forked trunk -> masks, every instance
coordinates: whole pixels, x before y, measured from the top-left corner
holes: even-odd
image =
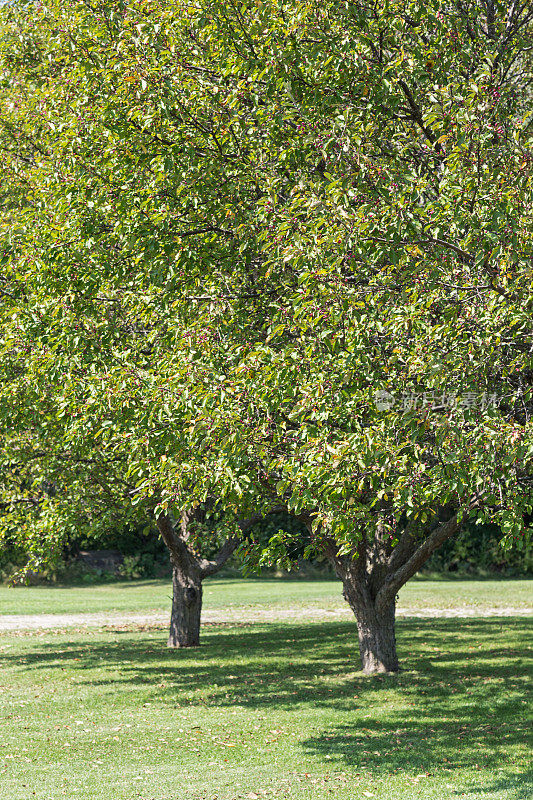
[[[398,672],[399,668],[396,648],[395,625],[395,607],[393,603],[383,614],[377,614],[374,606],[359,606],[356,611],[360,653],[363,671],[366,674]]]
[[[424,533],[409,524],[400,532],[397,544],[394,548],[384,518],[388,512],[386,506],[381,507],[374,534],[370,538],[364,531],[357,545],[350,554],[340,552],[336,540],[325,537],[325,550],[343,584],[343,594],[357,618],[359,646],[363,671],[367,674],[399,672],[395,633],[395,600],[400,589],[427,561],[436,549],[459,531],[461,514],[472,512],[481,502],[483,495],[482,491],[460,508],[452,505],[440,507]]]
[[[204,520],[205,508],[197,505],[192,509],[182,513],[179,527],[173,520],[170,513],[160,513],[156,518],[158,529],[169,551],[173,577],[173,595],[168,648],[194,647],[199,645],[202,602],[202,580],[218,572],[232,555],[241,542],[240,536],[236,534],[226,539],[213,559],[205,559],[188,546],[188,541],[191,531],[189,527],[191,522]],[[251,517],[246,524],[240,523],[241,530],[248,530],[256,517]]]
[[[189,575],[185,575],[182,570],[173,565],[173,591],[172,606],[168,647],[173,648],[195,647],[199,645],[200,633],[200,624],[202,604],[202,586],[201,577],[194,578]]]

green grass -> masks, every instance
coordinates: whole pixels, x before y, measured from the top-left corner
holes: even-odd
[[[44,586],[11,588],[0,586],[0,614],[74,613],[115,611],[134,612],[165,610],[169,608],[171,589],[169,581],[153,580],[78,587]],[[329,609],[344,607],[339,581],[334,580],[319,580],[313,581],[269,579],[244,580],[240,579],[213,579],[205,582],[204,601],[206,608],[259,605],[288,606],[306,605]],[[533,605],[533,581],[521,580],[469,580],[457,581],[414,579],[400,593],[400,605],[407,608],[434,607],[438,608],[473,607],[479,610],[486,608],[508,606],[520,608]]]
[[[533,791],[525,776],[529,757],[526,723],[528,692],[532,689],[526,661],[531,622],[525,619],[403,620],[398,623],[399,651],[406,670],[397,677],[364,678],[357,670],[353,622],[242,626],[207,625],[201,649],[168,652],[163,631],[117,633],[97,631],[0,636],[0,800],[58,800],[231,800],[251,798],[303,800],[350,800],[371,797],[381,800],[527,800]]]

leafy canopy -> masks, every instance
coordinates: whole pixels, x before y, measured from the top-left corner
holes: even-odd
[[[444,506],[466,514],[474,506],[502,524],[508,540],[522,542],[522,512],[531,510],[531,168],[530,55],[533,15],[528,5],[509,2],[306,2],[146,2],[134,5],[116,0],[95,7],[80,1],[2,10],[2,147],[5,155],[6,215],[2,280],[2,337],[8,372],[3,391],[21,428],[43,431],[50,397],[62,445],[124,458],[135,501],[174,509],[214,496],[234,515],[281,505],[315,525],[315,548],[326,534],[348,552],[363,533],[386,529],[393,545],[406,523],[424,533]],[[375,404],[380,390],[391,393],[393,404]]]

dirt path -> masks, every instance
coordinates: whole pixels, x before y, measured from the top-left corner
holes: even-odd
[[[27,630],[60,629],[74,627],[121,628],[129,627],[156,628],[167,627],[170,612],[160,612],[126,613],[110,612],[105,613],[48,614],[28,615],[0,615],[0,632]],[[302,606],[287,608],[249,606],[240,608],[206,609],[202,615],[202,622],[207,623],[263,623],[290,620],[294,621],[303,620],[313,621],[332,620],[340,620],[350,618],[351,612],[349,608],[322,609],[315,606]],[[489,607],[480,607],[467,606],[446,609],[440,608],[399,608],[396,615],[400,618],[455,618],[533,616],[533,608],[518,608],[505,606]]]

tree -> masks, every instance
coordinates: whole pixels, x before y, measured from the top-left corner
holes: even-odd
[[[254,519],[242,521],[235,534],[226,536],[220,512],[213,501],[182,512],[177,525],[169,513],[155,513],[159,497],[153,496],[133,504],[136,493],[135,482],[129,478],[127,451],[123,438],[109,436],[103,445],[86,424],[82,430],[56,402],[58,397],[47,377],[36,395],[30,381],[24,348],[19,345],[8,348],[1,382],[3,399],[0,435],[3,444],[0,475],[0,547],[17,548],[26,555],[25,562],[15,577],[22,581],[36,569],[52,565],[60,559],[74,532],[77,537],[98,535],[101,541],[114,537],[118,528],[145,526],[159,532],[169,551],[173,578],[173,592],[168,647],[195,646],[199,644],[203,578],[218,573],[240,543],[241,528],[245,532]]]
[[[157,494],[159,518],[216,496],[228,523],[281,506],[308,525],[312,549],[330,557],[357,619],[362,666],[367,673],[398,670],[394,626],[396,592],[470,516],[502,525],[506,542],[523,543],[522,512],[531,512],[531,181],[530,52],[533,12],[528,4],[493,0],[438,2],[253,2],[223,5],[206,0],[186,9],[168,3],[133,8],[118,0],[95,8],[81,2],[64,10],[59,3],[5,12],[3,143],[14,197],[25,186],[27,202],[6,238],[4,341],[25,340],[25,370],[41,388],[45,377],[73,422],[64,437],[98,435],[100,442],[123,441],[138,503]]]
[[[217,553],[210,559],[202,557],[195,548],[191,546],[191,534],[196,534],[196,543],[203,542],[205,547],[205,527],[198,529],[207,519],[206,503],[193,509],[182,512],[179,527],[174,524],[171,514],[165,513],[159,515],[157,522],[161,535],[169,549],[173,570],[173,592],[172,609],[168,647],[186,647],[199,645],[201,612],[202,606],[202,583],[204,579],[217,573],[242,543],[242,538],[260,518],[253,515],[237,524],[235,533],[227,537]]]
[[[10,415],[11,431],[3,431],[2,480],[0,484],[0,545],[17,546],[26,553],[26,563],[19,571],[18,579],[22,580],[36,568],[52,564],[61,556],[74,531],[77,537],[98,535],[101,540],[114,536],[117,528],[145,526],[156,527],[168,548],[172,568],[173,590],[168,647],[186,647],[199,645],[202,599],[202,580],[220,571],[241,542],[241,531],[246,532],[255,519],[242,521],[235,535],[225,537],[216,504],[212,502],[182,512],[178,524],[167,514],[154,515],[155,498],[133,506],[134,484],[127,479],[127,461],[118,444],[112,451],[84,438],[83,445],[76,450],[71,444],[66,448],[61,420],[54,417],[49,403],[46,425],[32,413],[31,420],[20,414],[13,434],[14,416]],[[28,427],[23,430],[23,419]]]

